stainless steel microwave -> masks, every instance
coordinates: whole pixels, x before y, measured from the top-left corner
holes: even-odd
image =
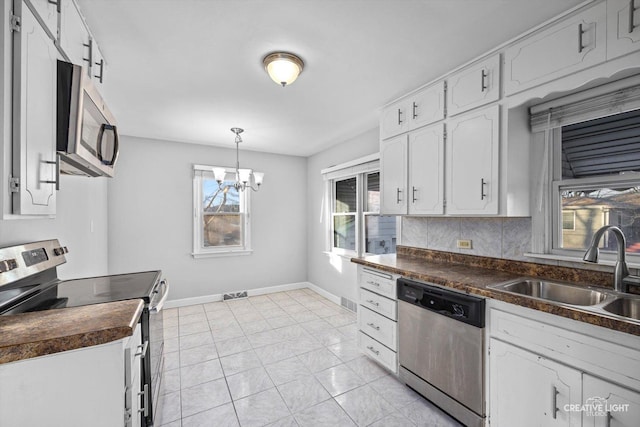
[[[93,177],[102,176],[112,177],[119,152],[119,139],[115,120],[94,84],[86,74],[81,66],[58,60],[57,70],[57,150],[60,157],[60,173],[89,176]]]

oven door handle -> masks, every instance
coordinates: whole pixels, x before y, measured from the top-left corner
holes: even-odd
[[[169,285],[167,280],[166,279],[162,279],[158,287],[158,290],[154,291],[154,293],[158,293],[160,288],[163,288],[162,293],[161,299],[160,300],[155,306],[151,307],[150,308],[150,312],[152,312],[156,313],[161,311],[168,297],[169,291]]]

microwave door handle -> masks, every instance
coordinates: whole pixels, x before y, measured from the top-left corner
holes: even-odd
[[[114,147],[113,156],[111,162],[111,166],[115,166],[115,164],[118,158],[119,154],[119,136],[117,131],[117,127],[114,125],[110,125],[111,130],[112,129],[114,137]]]
[[[107,124],[102,124],[98,135],[97,148],[97,156],[101,163],[106,164],[111,166],[115,165],[119,152],[119,143],[117,130],[116,126]],[[105,130],[113,131],[114,137],[114,149],[112,158],[109,162],[105,162],[102,156],[102,144],[105,134]]]

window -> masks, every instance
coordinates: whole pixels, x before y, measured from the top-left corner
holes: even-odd
[[[553,183],[554,212],[561,212],[557,217],[561,223],[556,226],[553,241],[554,250],[577,251],[584,253],[596,231],[606,225],[616,225],[625,233],[628,254],[640,253],[640,172],[640,109],[565,126],[558,133],[560,141],[556,143],[554,163],[557,178]],[[600,243],[600,251],[615,252],[617,245],[614,236],[605,236]]]
[[[353,255],[395,253],[396,239],[396,216],[380,216],[380,182],[379,163],[376,156],[373,161],[368,158],[356,160],[348,166],[344,165],[336,166],[323,171],[328,187],[327,197],[329,201],[330,219],[330,230],[329,245],[332,252],[340,254]]]
[[[228,170],[226,178],[222,185],[218,185],[214,177],[210,166],[195,165],[193,189],[194,193],[194,230],[193,234],[194,246],[193,257],[248,254],[251,252],[249,235],[249,191],[238,191],[232,186],[235,179],[235,170]]]

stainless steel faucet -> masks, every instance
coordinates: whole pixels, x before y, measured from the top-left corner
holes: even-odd
[[[590,246],[582,259],[587,262],[594,263],[598,262],[599,251],[598,246],[599,242],[606,231],[611,231],[616,238],[617,244],[617,258],[614,271],[614,290],[621,292],[628,292],[628,287],[629,283],[637,284],[640,278],[635,276],[630,276],[625,258],[626,250],[626,239],[621,229],[616,226],[610,225],[606,225],[597,230],[592,239]]]

